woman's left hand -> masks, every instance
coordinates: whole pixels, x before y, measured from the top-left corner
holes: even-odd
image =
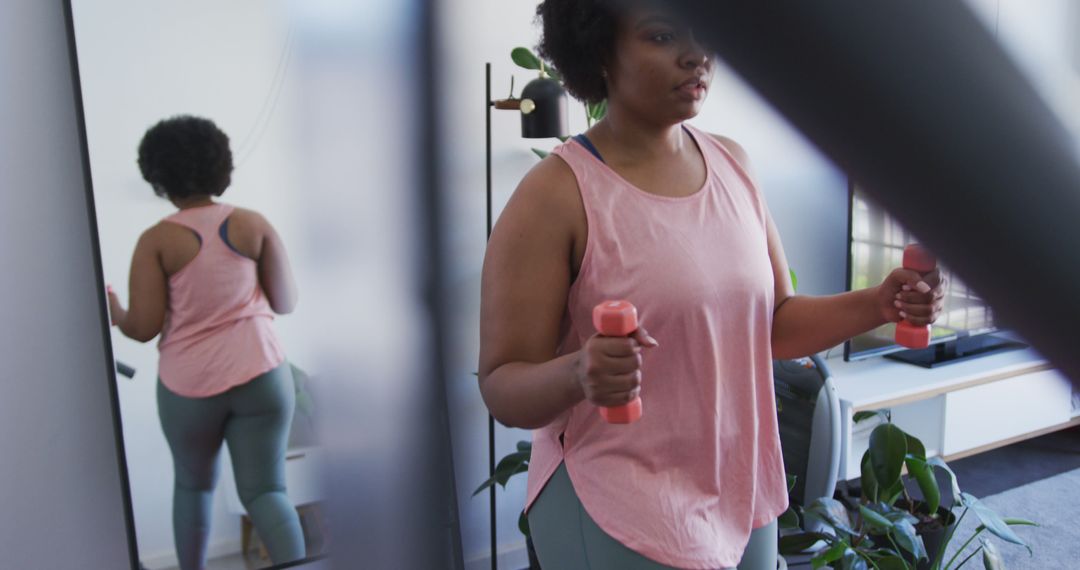
[[[924,275],[912,270],[898,268],[893,270],[877,288],[877,296],[878,307],[883,317],[890,322],[905,320],[916,326],[929,325],[936,321],[942,311],[946,280],[937,268]]]

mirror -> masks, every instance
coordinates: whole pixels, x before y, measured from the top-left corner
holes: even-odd
[[[227,135],[233,163],[231,182],[217,202],[244,209],[230,213],[224,208],[183,200],[184,213],[156,235],[157,269],[169,278],[157,287],[190,287],[190,297],[173,290],[164,327],[172,346],[157,347],[161,336],[139,343],[113,327],[113,351],[121,366],[117,378],[127,466],[141,564],[148,569],[187,567],[204,552],[211,568],[258,568],[324,553],[328,537],[323,517],[319,443],[315,433],[320,364],[314,361],[312,343],[319,333],[312,318],[304,316],[305,256],[295,256],[305,228],[301,216],[305,187],[289,157],[295,153],[300,124],[291,113],[293,40],[284,4],[247,0],[227,3],[174,1],[148,3],[129,0],[100,2],[72,1],[72,7],[99,236],[105,276],[124,307],[130,309],[129,270],[141,234],[180,210],[143,179],[137,159],[140,142],[150,127],[177,114],[207,118]],[[288,293],[267,284],[268,230],[248,227],[260,217],[242,212],[250,209],[269,222],[289,256],[300,300],[292,314],[271,314],[289,306]],[[268,303],[237,293],[214,296],[232,297],[228,319],[211,323],[200,311],[210,307],[205,282],[215,273],[229,276],[214,291],[225,292],[231,283],[248,283],[249,294],[257,282]],[[156,160],[180,160],[172,143],[198,130],[163,130],[170,135],[147,147]],[[159,386],[159,361],[169,377]],[[174,458],[181,463],[182,477],[174,477]],[[262,345],[243,344],[255,334]],[[221,327],[235,327],[236,334],[224,334]],[[174,482],[182,480],[174,500]],[[198,261],[212,255],[214,263]]]

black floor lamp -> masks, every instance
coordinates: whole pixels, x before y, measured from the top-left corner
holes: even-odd
[[[491,63],[485,65],[486,75],[486,232],[490,239],[493,224],[492,203],[492,160],[491,109],[508,110],[518,110],[521,114],[522,138],[550,138],[567,136],[567,99],[565,91],[559,83],[547,76],[541,68],[539,77],[528,83],[522,91],[520,99],[512,97],[493,101],[491,93]],[[489,491],[490,511],[491,569],[497,570],[496,488],[493,484]],[[489,414],[488,425],[489,477],[495,477],[495,419]]]

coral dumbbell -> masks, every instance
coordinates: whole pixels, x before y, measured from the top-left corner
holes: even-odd
[[[597,331],[604,336],[614,336],[623,337],[628,336],[638,329],[637,309],[634,305],[624,300],[602,302],[593,308],[593,323]],[[599,408],[600,415],[609,423],[622,424],[632,423],[640,418],[642,414],[642,404],[640,396],[628,404],[617,406]]]
[[[928,347],[931,336],[931,329],[930,325],[918,326],[914,325],[904,319],[896,325],[895,342],[904,347],[915,349]],[[903,267],[920,273],[924,275],[934,270],[937,264],[937,260],[933,253],[918,244],[910,244],[904,248],[903,261]]]

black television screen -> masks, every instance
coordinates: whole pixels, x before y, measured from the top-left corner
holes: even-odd
[[[954,276],[945,265],[939,265],[947,280],[943,311],[932,328],[931,347],[922,351],[910,351],[894,342],[896,324],[891,323],[854,337],[845,343],[844,360],[853,360],[905,351],[907,355],[893,355],[903,360],[914,359],[924,366],[931,366],[945,361],[968,357],[1003,348],[1016,348],[1024,345],[984,335],[997,330],[992,310],[979,295]],[[917,242],[913,235],[851,183],[849,187],[849,217],[847,283],[848,290],[856,290],[878,285],[893,269],[902,266],[903,249],[908,244]]]

